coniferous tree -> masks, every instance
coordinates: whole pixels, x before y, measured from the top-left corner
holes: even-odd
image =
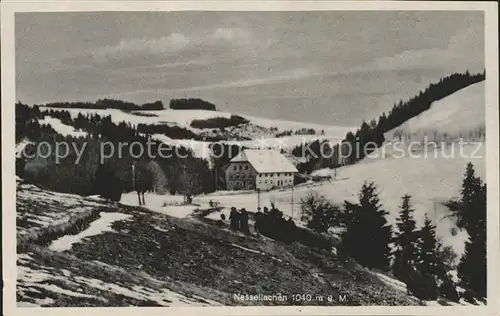
[[[451,246],[444,246],[439,240],[438,243],[436,253],[438,263],[436,276],[440,282],[439,289],[439,295],[448,299],[452,301],[458,302],[460,298],[456,288],[456,284],[453,280],[452,276],[449,272],[456,269],[456,265],[455,261],[457,257]]]
[[[323,197],[315,194],[310,194],[300,200],[302,217],[302,220],[307,222],[307,227],[319,233],[326,233],[330,227],[340,224],[342,220],[340,216],[341,212],[341,209]]]
[[[342,241],[342,251],[349,255],[362,265],[371,268],[376,268],[387,271],[389,269],[390,255],[390,251],[389,244],[392,238],[392,227],[388,225],[385,217],[388,213],[381,208],[375,184],[372,182],[363,184],[359,197],[359,204],[352,204],[346,201],[346,231],[343,236]]]
[[[415,264],[417,257],[417,249],[418,235],[416,229],[416,223],[413,217],[413,210],[410,203],[411,195],[405,195],[402,199],[403,200],[400,209],[399,217],[397,221],[397,225],[398,231],[395,238],[395,245],[396,249],[395,254],[395,259],[393,265],[393,271],[396,277],[401,279],[404,278],[404,272],[406,266]]]
[[[437,275],[439,267],[438,259],[436,253],[438,242],[436,236],[435,227],[430,220],[426,213],[424,224],[419,233],[418,260],[416,265],[418,270],[425,276],[433,276]]]
[[[118,184],[118,180],[113,171],[110,165],[106,163],[103,164],[99,164],[94,177],[93,186],[93,192],[106,199],[109,200],[119,201],[119,197],[117,197],[115,193],[115,189]]]
[[[476,297],[480,299],[486,298],[487,286],[486,237],[484,233],[484,236],[472,236],[466,243],[465,248],[465,252],[458,266],[458,275],[461,280],[460,284],[465,288],[473,292]]]
[[[408,266],[405,282],[409,291],[419,298],[426,300],[433,300],[437,298],[438,292],[437,280],[436,275],[439,268],[436,252],[438,242],[435,235],[435,228],[426,213],[424,225],[419,232],[419,237],[417,251],[417,260],[414,266]]]
[[[342,163],[348,165],[354,163],[356,160],[356,137],[350,130],[346,135],[345,139],[344,140],[341,144],[341,156],[344,157],[344,161]]]
[[[473,292],[476,297],[485,299],[487,286],[486,279],[487,275],[486,262],[486,184],[483,184],[481,179],[475,175],[475,172],[472,164],[468,163],[463,181],[460,200],[448,202],[448,206],[455,216],[457,220],[457,226],[466,230],[470,239],[466,242],[464,255],[462,257],[458,266],[458,275],[461,280],[461,285],[468,290]]]

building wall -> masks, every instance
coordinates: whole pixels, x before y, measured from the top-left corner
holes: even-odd
[[[289,173],[278,172],[274,173],[268,173],[258,174],[256,177],[256,188],[263,190],[269,190],[274,188],[289,187],[293,186],[294,173]]]
[[[225,173],[226,185],[226,190],[251,190],[255,189],[255,179],[257,174],[251,165],[247,162],[231,162],[226,169]]]

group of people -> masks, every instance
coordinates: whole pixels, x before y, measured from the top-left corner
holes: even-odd
[[[282,212],[275,207],[274,203],[271,203],[271,208],[264,207],[262,212],[260,206],[254,216],[255,220],[254,230],[257,235],[263,235],[276,240],[280,240],[286,242],[292,242],[296,240],[297,228],[292,218],[285,219]],[[239,210],[232,206],[229,218],[230,222],[230,228],[236,231],[240,231],[246,234],[250,234],[249,223],[249,213],[243,208]]]
[[[273,239],[282,241],[287,242],[292,242],[296,240],[297,228],[292,218],[285,219],[282,212],[275,207],[274,203],[271,203],[271,209],[264,207],[262,213],[259,207],[258,211],[255,217],[255,228],[258,234],[261,234]]]
[[[250,234],[249,225],[248,226],[249,215],[245,208],[238,210],[234,207],[232,207],[231,210],[229,218],[230,222],[230,228],[237,231],[240,231],[246,234]]]

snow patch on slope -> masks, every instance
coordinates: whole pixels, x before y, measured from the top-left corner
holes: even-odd
[[[45,124],[49,125],[58,133],[65,136],[82,137],[88,136],[86,132],[78,131],[77,131],[71,126],[63,124],[58,118],[54,118],[49,116],[45,116],[42,120],[39,121],[40,124]]]
[[[66,251],[71,249],[73,244],[80,242],[84,238],[93,236],[101,234],[105,232],[113,232],[111,226],[115,221],[119,221],[127,219],[132,216],[120,213],[114,213],[100,212],[100,218],[95,221],[91,223],[90,227],[76,235],[67,235],[60,238],[52,242],[48,249],[55,251]]]

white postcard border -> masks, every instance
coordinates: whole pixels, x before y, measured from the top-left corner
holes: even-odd
[[[369,1],[193,1],[44,1],[37,2],[19,1],[4,1],[1,5],[1,18],[2,120],[2,187],[3,275],[4,287],[3,292],[4,314],[9,316],[14,315],[107,315],[135,315],[139,312],[151,315],[163,315],[168,312],[177,315],[280,315],[284,314],[297,315],[328,315],[337,314],[360,315],[496,315],[500,314],[500,257],[499,176],[499,155],[498,38],[498,6],[496,2],[475,2]],[[112,11],[184,11],[312,11],[331,10],[342,11],[365,10],[445,10],[456,11],[477,10],[485,12],[485,66],[487,75],[486,86],[486,163],[488,190],[487,195],[488,219],[487,226],[488,246],[488,305],[481,307],[458,306],[442,307],[367,307],[319,307],[297,306],[275,307],[186,307],[76,308],[44,308],[28,307],[22,308],[16,306],[16,260],[15,171],[14,148],[15,60],[14,25],[14,12]]]

